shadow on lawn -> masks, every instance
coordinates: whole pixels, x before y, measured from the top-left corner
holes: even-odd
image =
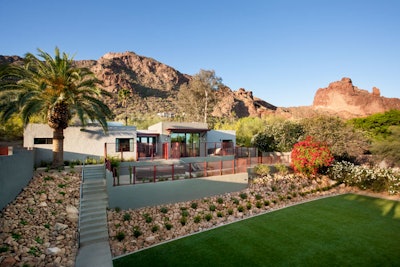
[[[400,220],[400,202],[398,201],[392,200],[388,200],[380,198],[362,195],[353,194],[345,195],[345,199],[362,203],[370,207],[375,212],[376,210],[377,215],[388,217],[395,220]]]

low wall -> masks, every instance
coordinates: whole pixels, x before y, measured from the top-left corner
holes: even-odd
[[[15,198],[21,191],[29,182],[33,176],[34,166],[34,151],[30,150],[16,150],[13,155],[4,156],[0,156],[0,209],[3,209],[8,203],[12,202]]]

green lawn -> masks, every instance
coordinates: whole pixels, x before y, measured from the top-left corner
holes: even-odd
[[[114,266],[266,266],[400,266],[400,202],[349,194],[324,199],[290,207],[191,236],[138,252],[125,257],[114,260]]]

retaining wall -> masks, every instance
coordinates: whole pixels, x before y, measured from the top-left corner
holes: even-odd
[[[8,203],[12,202],[21,191],[29,182],[33,176],[34,166],[34,151],[30,150],[15,150],[13,155],[4,156],[0,156],[0,209],[3,209]]]

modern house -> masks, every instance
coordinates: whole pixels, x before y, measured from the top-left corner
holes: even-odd
[[[209,130],[207,123],[167,122],[161,122],[151,126],[146,130],[137,130],[135,126],[124,126],[120,124],[109,125],[107,134],[101,127],[96,125],[84,126],[71,126],[64,130],[64,160],[83,160],[88,157],[98,159],[106,157],[119,157],[126,161],[133,160],[140,160],[156,158],[162,158],[166,159],[188,157],[202,157],[214,155],[233,155],[236,142],[236,138],[235,131],[231,130],[225,131],[213,130]],[[29,124],[24,131],[24,147],[35,150],[35,164],[39,164],[43,161],[49,163],[52,159],[52,139],[53,131],[47,124]]]

